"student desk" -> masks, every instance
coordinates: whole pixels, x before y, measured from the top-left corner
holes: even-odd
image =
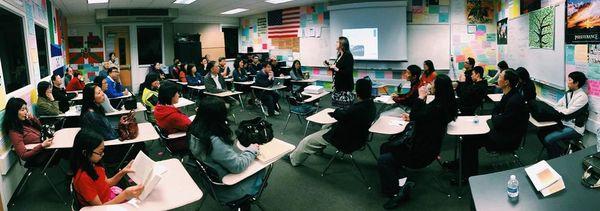
[[[267,87],[255,86],[251,86],[251,88],[256,89],[264,90],[269,91],[276,91],[282,89],[287,88],[286,86],[282,85],[277,85],[275,86]]]
[[[369,128],[369,132],[374,133],[386,135],[391,135],[398,134],[404,131],[405,128],[408,123],[401,118],[400,117],[386,116],[380,116],[374,124]]]
[[[178,107],[183,107],[191,105],[195,104],[194,103],[194,102],[186,98],[180,97],[178,103],[174,104],[174,106],[180,108]]]
[[[169,81],[176,82],[180,81],[177,79],[166,79]]]
[[[583,186],[580,181],[584,171],[582,164],[583,158],[596,152],[596,147],[589,147],[580,151],[554,159],[548,160],[549,165],[562,177],[566,188],[561,191],[548,196],[544,197],[537,191],[530,181],[523,167],[513,169],[484,175],[474,176],[469,178],[474,208],[477,210],[543,210],[547,211],[554,210],[597,210],[600,206],[600,192],[596,189],[589,189]],[[508,199],[506,190],[508,178],[514,174],[519,181],[519,192],[518,201],[512,202]]]
[[[144,201],[138,202],[136,207],[130,203],[125,203],[113,205],[90,206],[80,209],[83,211],[98,211],[121,210],[171,210],[191,203],[202,199],[203,193],[186,170],[180,161],[176,159],[170,159],[157,162],[157,163],[169,169],[162,175],[162,178],[157,185]]]
[[[104,142],[105,146],[122,145],[127,144],[131,144],[153,140],[159,139],[159,135],[153,127],[151,123],[139,123],[138,125],[139,131],[138,135],[135,139],[127,140],[122,141],[118,139],[114,140],[105,140]],[[56,149],[55,151],[61,148],[72,148],[74,143],[75,136],[82,128],[64,128],[55,132],[53,142],[47,149]],[[120,167],[125,158],[128,156],[133,146],[132,144],[129,149],[118,166]],[[28,149],[32,149],[39,144],[29,144],[25,146]]]
[[[231,174],[225,175],[222,179],[223,184],[228,185],[233,185],[243,180],[261,170],[271,165],[278,160],[295,149],[295,146],[284,141],[274,138],[270,141],[280,142],[284,143],[286,147],[285,151],[277,156],[269,162],[263,162],[257,159],[254,160],[243,172],[236,174]],[[243,148],[243,146],[239,145],[239,142],[236,143],[239,148]]]
[[[535,119],[530,115],[529,120],[530,123],[536,127],[539,128],[551,126],[557,125],[557,122],[553,121],[548,121],[540,122]]]
[[[232,83],[242,85],[246,86],[249,86],[254,84],[254,81],[243,81],[241,82],[237,81]]]
[[[241,98],[241,94],[243,94],[243,92],[235,91],[227,91],[218,93],[205,92],[205,94],[214,96],[222,98],[229,97],[236,95],[237,95],[240,102],[240,104],[243,110],[245,110],[244,106],[243,101]]]
[[[122,99],[127,98],[132,96],[132,93],[130,92],[128,92],[128,94],[120,96],[119,97],[109,98],[109,100]]]
[[[77,109],[80,109],[80,106],[76,105],[77,106],[71,106],[68,111],[62,114],[57,115],[53,116],[42,116],[38,117],[41,119],[46,118],[69,117],[76,117],[80,116],[81,111]],[[129,113],[132,110],[127,110],[123,108],[120,110],[118,110],[114,112],[107,113],[104,115],[109,116],[121,115]],[[134,112],[146,111],[147,110],[145,106],[141,103],[137,101],[137,107]]]
[[[306,133],[310,122],[315,122],[315,123],[324,125],[328,124],[332,124],[336,122],[337,122],[337,120],[330,116],[328,113],[333,112],[336,110],[331,108],[330,108],[326,108],[308,117],[306,117],[307,123],[305,127],[304,136],[306,136]]]
[[[373,99],[373,101],[376,103],[381,104],[376,110],[376,114],[378,115],[382,112],[388,107],[395,104],[395,100],[394,102],[393,99],[390,95],[381,95]]]
[[[281,79],[286,80],[291,79],[291,76],[278,76],[273,78],[277,79]]]
[[[503,94],[490,94],[486,95],[493,101],[496,102],[500,102],[502,98]]]
[[[304,100],[303,102],[306,103],[310,103],[315,101],[321,98],[330,93],[331,92],[325,91],[322,92],[318,94],[314,94],[305,92],[300,93],[303,95],[310,96],[310,98]]]
[[[196,86],[186,86],[190,89],[197,90],[197,91],[201,91],[206,89],[204,85],[200,85]]]
[[[300,80],[291,80],[291,83],[313,83],[317,81],[316,79],[304,79]]]
[[[77,93],[79,92],[74,92],[78,95],[74,98],[70,100],[73,101],[78,101],[83,99],[83,94],[81,92]]]
[[[487,123],[487,120],[491,119],[491,115],[486,115],[482,116],[478,116],[479,122],[474,124],[474,116],[458,116],[456,120],[448,124],[447,133],[449,135],[459,136],[458,143],[457,142],[458,147],[459,163],[458,183],[460,189],[462,186],[462,136],[475,135],[480,135],[488,133],[490,129]],[[458,198],[461,198],[460,193]]]

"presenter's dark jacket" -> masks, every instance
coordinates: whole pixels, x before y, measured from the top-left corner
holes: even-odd
[[[335,74],[334,79],[334,83],[335,91],[352,91],[354,87],[353,72],[354,62],[353,55],[349,52],[344,52],[336,63],[336,66],[339,70]]]

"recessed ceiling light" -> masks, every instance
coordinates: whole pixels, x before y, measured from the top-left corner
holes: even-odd
[[[190,4],[196,1],[197,0],[176,0],[172,3],[177,4]]]
[[[110,1],[108,0],[87,0],[88,4],[94,4],[107,3]]]
[[[234,14],[246,11],[249,9],[239,8],[235,8],[237,9],[234,9],[220,13],[226,15]]]
[[[266,0],[265,2],[271,3],[274,4],[278,4],[292,1],[294,0]]]

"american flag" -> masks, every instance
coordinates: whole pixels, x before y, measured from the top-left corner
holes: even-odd
[[[297,37],[300,24],[300,7],[292,8],[287,9],[268,12],[268,38],[284,38]]]

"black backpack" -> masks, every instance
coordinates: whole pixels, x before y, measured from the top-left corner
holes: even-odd
[[[245,120],[240,123],[235,133],[240,144],[247,148],[251,144],[262,144],[270,142],[274,138],[273,132],[272,125],[268,122],[260,117],[249,120]]]

